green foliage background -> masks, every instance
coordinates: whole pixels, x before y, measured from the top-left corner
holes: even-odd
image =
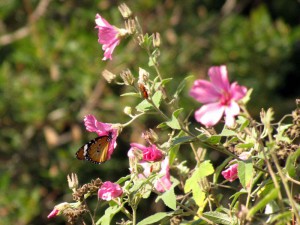
[[[147,58],[135,44],[129,40],[123,41],[113,54],[113,61],[102,62],[103,52],[97,41],[97,33],[94,22],[95,14],[99,13],[111,23],[119,27],[123,26],[122,18],[117,9],[118,1],[74,1],[0,0],[0,7],[0,192],[0,224],[50,224],[65,223],[59,218],[50,221],[45,218],[56,203],[72,200],[66,182],[67,173],[77,172],[81,183],[87,182],[99,176],[102,180],[115,180],[128,173],[127,151],[129,147],[129,141],[141,142],[140,133],[148,128],[153,128],[154,121],[159,121],[159,117],[145,118],[134,123],[133,127],[124,129],[118,140],[118,147],[110,161],[100,166],[78,161],[74,157],[76,149],[96,135],[85,132],[82,120],[85,114],[94,113],[100,121],[112,123],[124,123],[129,119],[123,112],[124,106],[135,106],[139,99],[118,96],[125,91],[123,87],[113,84],[107,84],[100,74],[105,68],[117,74],[127,67],[137,76],[139,66],[147,69]],[[291,0],[287,4],[285,0],[277,0],[264,5],[262,1],[242,1],[231,6],[230,1],[188,0],[146,1],[136,0],[126,2],[139,18],[144,31],[149,33],[160,32],[162,41],[160,63],[163,76],[175,78],[168,86],[169,92],[174,93],[177,85],[185,76],[192,74],[195,78],[207,78],[207,69],[212,65],[227,64],[231,80],[236,80],[241,84],[255,89],[248,109],[257,116],[261,108],[273,107],[278,117],[290,112],[294,107],[294,99],[300,96],[300,49],[299,2]],[[199,108],[199,104],[189,97],[187,88],[182,95],[182,106],[189,112]],[[35,18],[33,14],[41,3],[45,4],[42,14]],[[27,28],[27,32],[23,37],[17,32]]]

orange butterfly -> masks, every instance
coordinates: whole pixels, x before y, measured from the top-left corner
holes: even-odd
[[[76,158],[80,160],[87,160],[93,163],[98,164],[105,163],[103,162],[107,161],[108,153],[109,146],[112,139],[112,135],[110,132],[108,135],[100,136],[92,140],[86,144],[81,147],[76,153]]]

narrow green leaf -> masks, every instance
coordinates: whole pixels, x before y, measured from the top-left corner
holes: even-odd
[[[172,147],[169,149],[169,161],[170,165],[172,165],[177,156],[179,148],[180,148],[180,145],[176,145]]]
[[[250,187],[253,177],[253,166],[252,162],[246,162],[238,161],[238,176],[241,183],[246,190],[248,190]]]
[[[224,129],[223,128],[222,132],[218,135],[227,137],[232,136],[237,136],[237,133],[235,131],[227,129],[225,126]]]
[[[214,211],[212,212],[207,212],[203,213],[203,216],[208,219],[212,221],[216,224],[231,225],[235,224],[237,222],[237,218],[233,216],[230,216],[224,213]]]
[[[166,212],[159,212],[146,218],[139,222],[137,225],[147,225],[159,222],[160,221],[166,217],[171,216],[171,214]]]
[[[193,75],[188,75],[190,76],[185,77],[178,86],[177,90],[176,91],[173,96],[174,96],[175,100],[176,99],[184,88],[188,80],[194,77]]]
[[[174,146],[180,144],[188,143],[195,138],[191,136],[184,136],[182,137],[177,137],[172,140],[172,145]]]
[[[253,147],[254,145],[254,143],[241,143],[237,145],[236,146],[236,147],[241,148],[248,149]]]
[[[277,198],[278,196],[278,189],[272,189],[267,195],[252,207],[249,211],[247,215],[248,220],[249,219],[254,216],[254,214],[258,211],[262,209],[271,201]]]
[[[120,95],[121,97],[128,96],[140,97],[140,94],[139,93],[131,92],[127,92],[129,93],[125,93]]]

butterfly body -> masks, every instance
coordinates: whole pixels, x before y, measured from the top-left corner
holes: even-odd
[[[93,163],[98,164],[104,163],[108,158],[108,152],[109,148],[112,138],[112,134],[108,132],[108,135],[101,136],[97,137],[81,147],[76,153],[76,158],[80,160],[87,160]]]

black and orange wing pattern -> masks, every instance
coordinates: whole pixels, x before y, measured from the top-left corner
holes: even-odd
[[[111,137],[109,136],[99,136],[88,143],[82,146],[76,153],[76,158],[80,160],[87,160],[93,163],[98,164],[104,163],[107,159],[107,155],[111,139]]]

